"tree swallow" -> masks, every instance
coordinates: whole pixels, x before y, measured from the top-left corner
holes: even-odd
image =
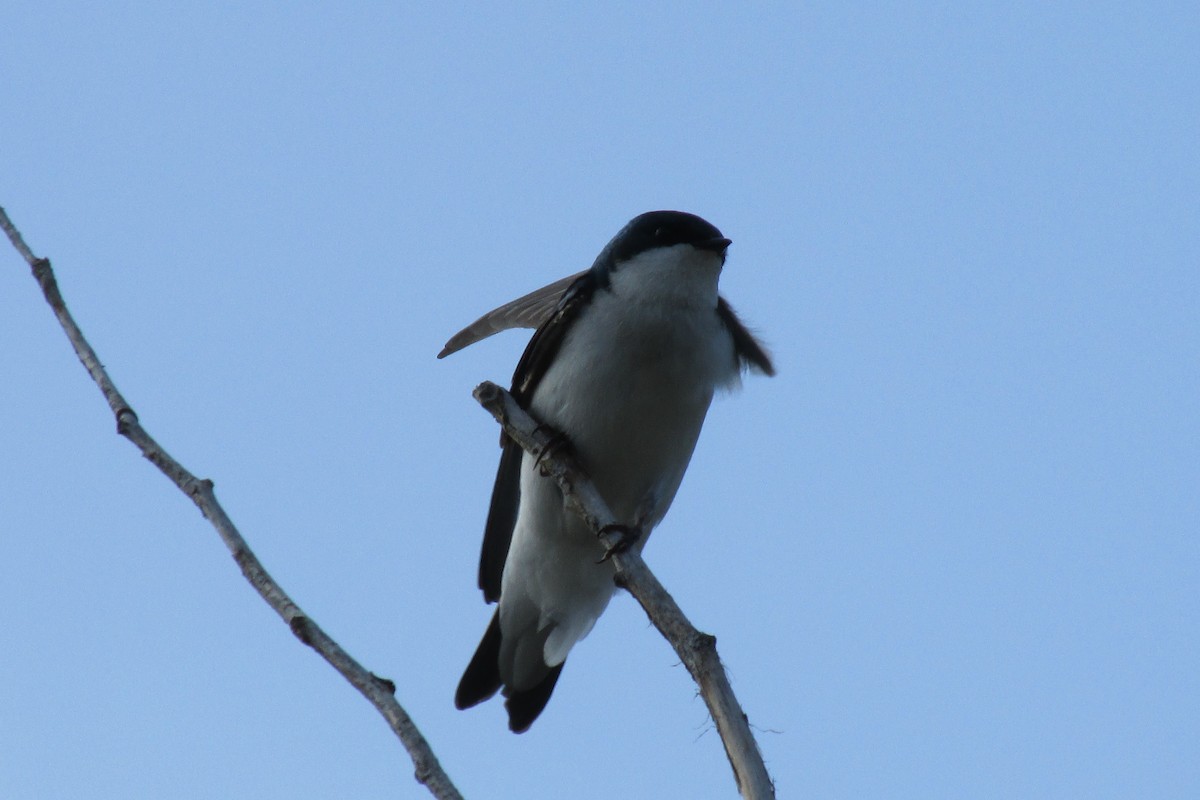
[[[691,457],[715,390],[738,385],[743,369],[774,375],[769,355],[717,291],[729,241],[716,227],[696,215],[675,211],[653,211],[634,218],[603,249],[589,270],[565,278],[490,312],[451,339],[439,358],[499,331],[515,327],[537,327],[514,372],[511,393],[536,419],[563,435],[628,535],[626,542],[639,549],[670,507]],[[456,691],[456,707],[466,709],[503,690],[511,731],[525,732],[546,706],[571,648],[589,633],[615,591],[612,566],[599,539],[565,505],[557,484],[539,473],[536,459],[502,436],[502,452],[485,529],[478,581],[486,601],[500,604]]]

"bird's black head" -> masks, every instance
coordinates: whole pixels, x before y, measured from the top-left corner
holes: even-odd
[[[715,226],[698,216],[686,212],[664,210],[644,213],[634,218],[611,240],[598,257],[592,271],[602,280],[606,279],[607,273],[623,262],[650,250],[682,244],[689,244],[699,249],[709,250],[723,256],[730,243]]]

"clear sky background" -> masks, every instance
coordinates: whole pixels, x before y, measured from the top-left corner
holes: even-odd
[[[0,199],[37,253],[51,257],[70,306],[149,431],[216,491],[259,555],[299,604],[369,668],[389,678],[463,793],[472,798],[735,797],[722,749],[686,671],[629,597],[620,597],[571,658],[548,710],[526,736],[509,734],[500,702],[456,712],[452,691],[490,616],[475,586],[476,561],[497,455],[497,427],[469,396],[479,380],[507,382],[528,334],[511,331],[440,362],[433,357],[450,334],[497,304],[585,266],[626,220],[645,210],[674,207],[704,215],[733,239],[722,291],[773,349],[780,372],[715,403],[682,490],[645,556],[697,625],[713,633],[784,798],[1192,798],[1200,796],[1200,18],[1193,3],[680,4],[612,3],[592,10],[533,4],[510,10],[393,4],[13,3],[0,26]],[[0,797],[421,798],[408,758],[374,710],[290,632],[253,592],[197,510],[122,438],[16,253],[2,248],[0,284]]]

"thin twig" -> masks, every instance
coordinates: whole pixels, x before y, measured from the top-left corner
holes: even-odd
[[[440,800],[461,800],[461,795],[441,767],[431,748],[407,713],[394,698],[394,683],[366,670],[306,615],[266,571],[215,497],[212,480],[199,479],[168,454],[141,426],[136,414],[117,389],[66,307],[48,259],[36,257],[0,207],[0,225],[13,245],[29,265],[47,301],[53,310],[82,363],[98,386],[116,417],[118,433],[126,437],[183,492],[193,501],[216,530],[251,585],[288,625],[295,636],[316,651],[375,706],[404,745],[414,763],[416,779]]]
[[[695,629],[634,548],[612,554],[618,585],[628,590],[643,608],[654,625],[670,643],[698,685],[722,740],[741,795],[748,800],[769,800],[775,797],[774,788],[745,715],[737,701],[716,650],[714,637]],[[555,433],[532,418],[508,392],[491,382],[483,382],[474,391],[474,397],[503,426],[505,433],[528,452],[540,457],[543,471],[556,481],[563,493],[566,506],[580,516],[594,533],[603,537],[616,537],[600,531],[616,521],[592,482],[564,447],[554,447]],[[617,543],[615,538],[604,542],[610,546]]]

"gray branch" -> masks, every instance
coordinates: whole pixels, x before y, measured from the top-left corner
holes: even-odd
[[[775,797],[774,788],[745,715],[735,697],[716,650],[714,636],[696,630],[636,551],[613,552],[617,584],[630,592],[644,609],[653,624],[670,643],[699,687],[722,740],[741,795],[748,800],[769,800]],[[555,447],[555,433],[532,418],[505,390],[490,382],[483,382],[474,391],[474,397],[503,426],[505,433],[528,452],[540,457],[543,472],[555,480],[563,493],[565,503],[610,547],[616,543],[615,535],[600,532],[616,521],[592,482],[564,447]]]
[[[83,365],[98,386],[116,417],[118,433],[128,439],[184,493],[191,499],[216,530],[251,585],[288,625],[295,636],[317,652],[362,694],[381,714],[407,750],[415,766],[415,778],[440,800],[461,800],[461,795],[441,767],[430,746],[407,713],[394,698],[394,683],[368,671],[347,653],[299,608],[263,567],[215,497],[212,480],[199,479],[168,454],[141,426],[136,414],[117,389],[68,310],[57,285],[49,260],[35,256],[11,222],[4,209],[0,207],[0,225],[13,245],[26,261]]]

